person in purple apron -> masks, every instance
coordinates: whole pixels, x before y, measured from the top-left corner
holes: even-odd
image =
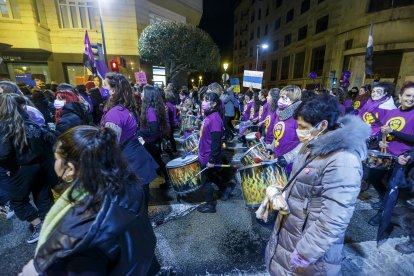
[[[301,90],[298,86],[290,85],[283,88],[280,92],[280,96],[278,102],[278,109],[276,112],[273,129],[274,142],[268,147],[273,149],[273,154],[278,164],[285,167],[288,174],[290,173],[293,161],[299,149],[300,142],[296,133],[297,125],[295,118],[293,116],[296,110],[301,103]]]
[[[253,92],[249,91],[245,93],[244,100],[244,108],[243,113],[241,119],[242,122],[250,122],[249,119],[254,117],[254,105]],[[239,133],[240,137],[238,138],[238,142],[244,143],[246,142],[244,134],[248,128],[249,127],[243,127],[240,125],[239,129]]]
[[[222,138],[224,130],[224,124],[222,118],[222,112],[220,105],[220,100],[218,94],[208,92],[204,95],[204,99],[202,102],[202,107],[204,111],[205,117],[200,130],[200,136],[198,152],[198,159],[202,169],[208,167],[201,175],[201,182],[206,202],[196,208],[201,213],[216,213],[216,204],[214,200],[214,193],[213,182],[225,191],[222,196],[222,200],[227,200],[229,197],[235,185],[232,179],[231,169],[227,168],[218,168],[213,165],[218,164],[227,163],[223,154],[222,153]]]
[[[354,112],[353,110],[352,113],[353,114],[357,115],[362,107],[363,107],[368,100],[369,98],[369,94],[370,94],[367,86],[363,86],[359,89],[359,93],[358,95],[353,103]]]
[[[269,90],[269,92],[267,98],[266,98],[269,105],[267,114],[264,120],[265,121],[259,122],[259,125],[263,124],[265,133],[265,138],[264,136],[265,144],[267,145],[271,144],[273,141],[274,136],[273,135],[273,128],[275,120],[276,113],[278,106],[278,102],[279,98],[280,90],[279,88],[273,88]]]
[[[257,122],[260,128],[260,132],[264,133],[264,130],[263,123],[266,117],[268,112],[269,104],[267,100],[268,93],[267,89],[262,89],[259,93],[260,106],[259,111],[258,117],[255,120],[255,122]]]
[[[111,93],[105,108],[106,111],[103,116],[100,123],[101,127],[108,127],[115,131],[118,143],[121,145],[122,152],[129,163],[131,168],[136,175],[142,179],[144,189],[146,193],[146,206],[148,206],[149,187],[149,183],[156,178],[156,169],[159,167],[152,157],[148,153],[138,139],[138,120],[139,116],[137,112],[136,104],[131,87],[128,81],[122,74],[114,73],[107,73],[103,86]]]
[[[386,142],[380,141],[379,146],[382,150],[386,150],[391,155],[398,156],[402,155],[414,146],[414,82],[407,82],[402,87],[399,95],[400,105],[397,109],[389,110],[385,110],[385,114],[380,120],[382,125],[381,130],[382,135],[386,135]],[[387,190],[387,187],[381,183],[381,180],[386,180],[389,178],[391,171],[377,170],[378,173],[373,176],[370,172],[370,183],[372,184],[379,194],[380,200],[372,205],[373,209],[377,209],[378,213],[370,219],[368,223],[374,226],[379,225],[383,206],[383,198]]]
[[[168,111],[171,129],[169,138],[172,148],[173,152],[175,153],[177,152],[176,143],[175,139],[173,134],[175,129],[178,129],[179,125],[179,122],[177,116],[177,111],[175,106],[173,103],[175,99],[175,95],[171,91],[167,90],[165,91],[166,103],[167,108],[168,106]]]

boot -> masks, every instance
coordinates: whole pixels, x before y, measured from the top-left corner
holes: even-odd
[[[380,223],[382,218],[382,211],[380,211],[369,220],[368,223],[369,224],[373,226],[379,226]]]
[[[216,213],[216,209],[214,204],[212,203],[204,203],[197,207],[197,211],[203,213]]]
[[[224,191],[221,198],[222,201],[226,201],[232,196],[231,192],[232,193],[236,184],[232,181],[227,184],[228,185]]]
[[[381,200],[377,202],[371,204],[372,209],[377,210],[382,210],[383,208],[383,202],[384,204],[383,200]]]
[[[409,240],[403,243],[399,244],[397,244],[394,249],[403,254],[409,254],[414,253],[414,240],[409,239]]]

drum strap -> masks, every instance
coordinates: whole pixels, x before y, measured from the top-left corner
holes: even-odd
[[[281,192],[283,193],[293,182],[300,172],[308,165],[317,157],[318,157],[317,155],[312,157],[295,173],[295,174],[288,182],[284,188],[283,188]]]
[[[382,123],[372,112],[368,112],[373,118],[375,123],[379,125],[380,127],[384,125]]]

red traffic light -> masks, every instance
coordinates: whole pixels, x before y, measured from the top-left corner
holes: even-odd
[[[118,62],[114,60],[111,60],[110,63],[111,70],[114,72],[119,72],[119,69]]]

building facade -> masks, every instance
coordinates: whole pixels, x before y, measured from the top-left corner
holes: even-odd
[[[142,65],[139,59],[138,46],[139,35],[146,26],[154,22],[163,21],[169,21],[186,22],[197,26],[202,16],[202,0],[173,0],[165,1],[159,0],[2,0],[0,6],[0,77],[15,81],[26,75],[43,75],[46,83],[55,82],[83,83],[90,73],[82,64],[85,32],[87,29],[91,43],[102,43],[102,38],[99,7],[99,1],[101,1],[101,8],[108,60],[116,60],[123,56],[126,62],[126,68],[120,67],[120,71],[134,81],[134,72],[141,70],[147,71],[147,78],[152,79],[152,65]]]
[[[365,77],[365,54],[371,22],[373,26],[374,56],[374,78],[394,82],[399,88],[405,80],[414,80],[414,67],[410,65],[414,60],[414,34],[411,30],[414,25],[414,0],[408,0],[261,0],[240,0],[234,13],[233,73],[241,78],[244,70],[255,70],[257,54],[259,52],[258,70],[264,71],[264,87],[281,87],[287,84],[296,84],[302,87],[314,88],[315,83],[328,88],[332,87],[332,72],[339,81],[342,71],[348,70],[351,72],[350,85],[358,87],[373,80]],[[316,72],[318,77],[314,80],[309,78],[310,72]],[[265,50],[259,46],[265,43],[270,46]]]

